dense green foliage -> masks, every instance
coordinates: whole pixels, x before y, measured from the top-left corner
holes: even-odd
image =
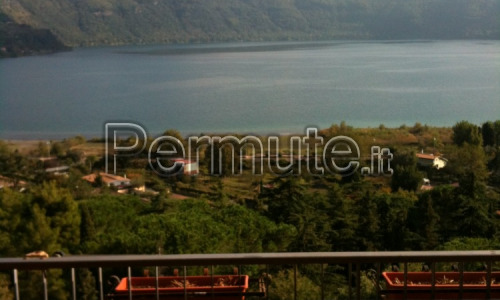
[[[325,39],[342,38],[369,39],[454,39],[473,38],[496,39],[500,37],[500,0],[417,0],[413,1],[393,0],[368,1],[364,0],[265,0],[213,0],[209,1],[193,0],[93,0],[89,1],[75,0],[17,0],[2,2],[1,9],[19,23],[49,29],[68,45],[168,43],[254,40]]]
[[[496,178],[500,169],[497,160],[499,151],[497,122],[485,122],[481,127],[465,122],[448,129],[448,142],[440,146],[450,159],[448,165],[441,171],[418,166],[413,142],[394,151],[394,177],[351,176],[347,178],[331,175],[315,178],[311,176],[260,177],[260,183],[252,177],[252,198],[242,199],[226,186],[234,180],[227,177],[208,177],[207,181],[194,177],[160,178],[150,174],[151,179],[144,179],[161,191],[157,194],[121,195],[99,182],[92,188],[78,178],[90,170],[89,159],[71,159],[77,152],[70,146],[82,143],[81,138],[51,143],[50,152],[74,165],[67,177],[31,176],[33,165],[28,157],[10,149],[6,143],[0,141],[0,175],[29,181],[21,191],[17,182],[0,190],[0,256],[18,257],[34,250],[42,249],[50,253],[60,250],[72,255],[85,254],[153,254],[321,251],[452,250],[495,249],[500,243],[500,226],[498,212],[500,205],[500,185]],[[344,266],[325,265],[327,299],[338,299],[347,294],[347,279]],[[275,278],[273,299],[287,299],[291,298],[289,286],[294,270],[285,266],[268,270]],[[316,268],[303,266],[298,269],[298,292],[311,295],[319,292],[320,278]],[[376,130],[380,141],[394,134],[403,137],[402,132],[411,132],[430,141],[439,136],[440,130],[417,124],[413,128],[387,129],[382,126]],[[53,270],[50,274],[50,299],[68,299],[69,283],[61,270]],[[40,282],[41,272],[21,272],[22,299],[39,299],[41,286],[27,283]],[[95,274],[82,268],[77,275],[81,284],[78,292],[82,299],[95,299]],[[342,124],[321,132],[326,139],[342,132],[362,141],[362,132]],[[199,196],[182,200],[170,196],[166,188],[184,187],[201,192]],[[0,274],[0,299],[11,297],[9,278]],[[419,190],[422,176],[430,177],[436,184],[432,190]],[[367,299],[373,292],[367,278],[363,277],[363,292]],[[40,144],[31,155],[47,155],[48,145]],[[245,269],[251,275],[261,274],[258,265]],[[470,263],[465,269],[474,271],[482,266]],[[488,144],[483,146],[483,131],[489,135]],[[134,159],[130,157],[128,165],[134,165]]]
[[[259,214],[241,206],[233,205],[217,209],[212,208],[207,201],[202,199],[179,202],[169,202],[166,209],[160,212],[151,210],[151,206],[144,203],[135,197],[102,196],[79,203],[83,215],[82,222],[82,252],[87,253],[113,253],[117,254],[134,253],[183,253],[220,253],[245,252],[284,251],[295,235],[295,231],[292,226],[283,224],[277,225]]]
[[[11,19],[4,14],[0,12],[0,57],[12,57],[55,52],[69,49],[49,30],[47,29],[35,29],[28,25],[22,25],[14,23]]]
[[[453,126],[453,141],[457,146],[462,146],[466,143],[470,145],[477,146],[482,144],[482,135],[481,128],[477,126],[466,121],[462,121]],[[491,122],[487,122],[482,128],[488,128],[489,131],[494,131],[490,124],[492,124]],[[491,143],[491,137],[488,138],[490,139],[489,143]],[[488,135],[491,136],[491,133]]]

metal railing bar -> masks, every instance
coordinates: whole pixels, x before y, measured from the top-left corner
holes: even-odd
[[[103,282],[103,278],[102,269],[101,267],[98,268],[98,272],[99,290],[99,294],[100,300],[104,300]]]
[[[376,272],[375,280],[376,290],[377,297],[378,299],[382,299],[380,291],[381,290],[380,283],[381,265],[381,263],[377,263]]]
[[[348,291],[349,299],[352,299],[352,263],[349,263],[348,266]]]
[[[360,271],[361,267],[359,263],[357,263],[356,266],[356,298],[357,300],[361,300],[361,275]]]
[[[486,288],[487,292],[486,297],[487,299],[491,299],[491,287],[492,273],[491,275],[492,269],[492,263],[489,259],[486,263]]]
[[[163,265],[167,266],[184,265],[188,266],[211,265],[232,265],[243,264],[247,265],[260,264],[272,264],[276,265],[283,264],[316,264],[320,263],[333,264],[358,263],[371,263],[375,262],[388,263],[395,261],[418,262],[425,260],[431,262],[451,262],[456,261],[457,257],[464,261],[500,261],[500,250],[491,250],[487,251],[421,251],[377,252],[312,252],[290,253],[242,253],[220,254],[187,254],[163,255],[77,255],[35,260],[19,258],[0,258],[0,270],[16,270],[61,268],[118,267],[125,263],[130,267]]]
[[[238,273],[237,271],[238,279],[238,285],[241,286],[242,286],[242,283],[241,276],[243,273],[243,267],[244,266],[240,265],[238,267]],[[241,288],[239,292],[240,294],[241,297],[243,291]]]
[[[435,295],[436,277],[436,266],[435,262],[432,262],[430,267],[431,269],[431,299],[435,299]]]
[[[297,290],[297,265],[294,265],[294,300],[297,300],[298,299]]]
[[[266,290],[266,295],[265,300],[269,300],[269,294],[271,287],[270,283],[269,285],[267,279],[265,282]],[[268,264],[266,264],[266,275],[269,275],[270,273],[270,268]]]
[[[15,300],[20,300],[19,289],[18,272],[18,271],[19,270],[15,269],[13,271],[13,280],[14,286]]]
[[[71,274],[72,290],[72,299],[75,300],[76,300],[76,283],[75,268],[71,268]]]
[[[214,295],[214,265],[211,265],[211,275],[210,273],[211,279],[211,288],[212,294],[212,298],[213,300],[215,296]]]
[[[48,284],[47,279],[46,270],[42,270],[43,285],[44,293],[44,299],[47,300],[48,300]]]
[[[404,298],[407,299],[408,285],[408,262],[405,261],[404,264],[404,288],[403,286],[404,294]]]
[[[187,267],[188,266],[184,265],[183,269],[183,273],[184,285],[183,283],[184,289],[184,299],[186,300],[188,299],[187,286]]]
[[[325,290],[324,292],[325,286],[325,277],[324,279],[325,274],[324,269],[324,265],[322,264],[320,264],[321,279],[320,280],[321,298],[321,300],[325,300]]]
[[[459,273],[459,299],[463,299],[463,292],[464,274],[464,261],[463,263],[462,261],[458,263]]]
[[[156,295],[156,299],[159,300],[160,300],[159,285],[159,267],[157,266],[155,266],[155,279]]]
[[[130,265],[128,268],[127,280],[128,282],[128,290],[129,300],[131,300],[133,299],[132,292],[132,273]]]
[[[196,265],[201,265],[205,262],[212,266],[212,276],[214,265],[218,262],[223,265],[240,265],[238,273],[241,274],[241,265],[251,264],[255,265],[259,264],[274,265],[290,262],[294,267],[294,299],[298,299],[298,285],[297,280],[298,265],[320,263],[322,275],[321,282],[321,298],[325,298],[324,275],[324,265],[342,263],[349,267],[349,298],[353,299],[353,280],[356,280],[356,298],[361,299],[361,265],[365,262],[376,262],[378,267],[376,284],[377,294],[382,295],[386,291],[380,291],[379,280],[380,273],[383,263],[398,261],[404,263],[404,288],[402,292],[406,296],[414,291],[408,290],[408,263],[425,261],[432,265],[431,269],[432,275],[432,297],[442,292],[436,286],[436,262],[454,262],[459,261],[459,285],[456,291],[462,299],[464,295],[464,263],[481,261],[486,262],[486,279],[484,295],[489,299],[496,290],[492,290],[492,263],[500,260],[500,251],[494,250],[490,251],[435,251],[413,252],[341,252],[297,253],[260,253],[226,254],[167,255],[126,255],[68,256],[55,258],[41,259],[0,258],[0,270],[7,270],[10,266],[13,271],[15,299],[20,300],[19,291],[18,270],[42,270],[44,293],[44,299],[48,299],[48,269],[71,269],[71,277],[74,300],[76,296],[76,269],[82,267],[94,267],[99,266],[99,280],[100,300],[104,298],[102,274],[102,267],[128,266],[128,298],[132,300],[132,266],[156,266],[160,265],[173,266],[185,261],[184,272],[185,300],[187,296],[186,287],[187,266]],[[357,265],[354,279],[353,264]],[[157,278],[159,274],[158,268],[156,274]],[[156,288],[159,289],[159,281]]]

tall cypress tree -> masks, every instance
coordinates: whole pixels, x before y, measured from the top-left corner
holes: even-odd
[[[375,251],[380,249],[380,218],[378,214],[377,205],[374,200],[372,194],[368,191],[366,191],[365,195],[361,198],[357,205],[359,209],[359,225],[357,229],[357,235],[360,240],[360,246],[361,250],[370,251]]]
[[[328,195],[328,200],[330,207],[329,214],[331,221],[331,230],[330,241],[333,251],[353,251],[357,250],[357,239],[356,235],[358,223],[358,217],[355,211],[353,200],[344,196],[341,189],[337,184],[333,184],[329,190]]]

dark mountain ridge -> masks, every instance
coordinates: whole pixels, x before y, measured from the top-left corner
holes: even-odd
[[[0,58],[7,57],[13,57],[31,55],[51,53],[60,51],[69,50],[69,47],[65,46],[49,29],[36,29],[28,25],[15,23],[10,18],[5,15],[0,13]]]
[[[66,45],[79,46],[160,43],[181,43],[235,41],[291,40],[362,39],[500,39],[500,0],[378,0],[374,1],[364,0],[43,0],[3,0],[0,9],[18,24],[25,24],[37,29],[48,29]]]

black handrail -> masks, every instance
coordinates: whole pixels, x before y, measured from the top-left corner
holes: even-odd
[[[387,252],[314,252],[270,253],[238,253],[216,254],[187,254],[165,255],[70,255],[62,257],[52,257],[44,259],[38,258],[0,258],[0,270],[32,270],[75,268],[111,267],[128,266],[134,267],[147,266],[191,266],[214,265],[291,264],[325,264],[369,263],[414,262],[457,262],[500,261],[500,250],[488,250],[486,251],[409,251]]]
[[[323,269],[323,264],[337,264],[348,265],[349,273],[349,295],[354,299],[360,299],[361,264],[368,264],[376,265],[375,279],[378,296],[390,293],[402,293],[404,298],[414,292],[408,289],[408,263],[417,262],[424,262],[431,267],[433,281],[431,290],[432,296],[441,292],[435,289],[435,264],[445,262],[459,264],[460,282],[458,286],[459,297],[463,297],[463,264],[470,262],[486,262],[486,290],[479,290],[486,293],[487,299],[491,294],[492,288],[490,280],[492,275],[492,264],[500,261],[500,251],[494,250],[486,251],[408,251],[386,252],[311,252],[289,253],[243,253],[209,254],[150,255],[70,255],[61,257],[39,258],[0,258],[0,271],[13,271],[16,300],[19,299],[17,276],[18,270],[43,270],[54,269],[71,269],[72,275],[77,268],[98,268],[99,278],[100,299],[104,299],[102,275],[102,268],[127,267],[131,278],[130,267],[184,266],[184,275],[188,266],[203,266],[226,265],[240,266],[245,265],[286,265],[295,266],[295,273],[297,265],[308,264],[320,264]],[[403,263],[403,290],[381,291],[379,284],[381,265],[389,265],[395,262]],[[355,297],[353,297],[351,279],[355,273]],[[76,299],[75,280],[72,278],[73,290],[73,299]],[[296,284],[294,283],[294,299],[297,299]],[[132,295],[129,290],[127,297],[132,300]],[[46,292],[47,287],[43,287]]]

